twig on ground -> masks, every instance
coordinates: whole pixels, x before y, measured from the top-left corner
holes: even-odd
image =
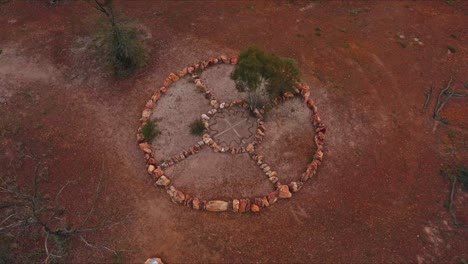
[[[426,100],[422,110],[423,114],[426,111],[432,97],[432,94],[433,88],[431,85],[430,89],[425,91]]]
[[[453,208],[454,198],[457,185],[457,177],[455,176],[453,176],[453,180],[450,195],[449,204],[448,209],[451,215],[455,226],[462,228],[468,229],[468,225],[464,225],[463,223],[460,223],[455,212]]]
[[[437,98],[437,101],[436,106],[434,110],[433,119],[437,121],[442,121],[440,122],[446,123],[439,117],[440,112],[445,105],[448,100],[449,100],[453,93],[450,93],[450,94],[446,96],[445,100],[442,99],[442,97],[447,90],[449,89],[453,80],[453,77],[451,77],[450,80],[447,85],[444,89],[442,89]]]

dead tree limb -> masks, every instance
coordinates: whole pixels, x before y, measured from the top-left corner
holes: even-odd
[[[431,85],[430,89],[425,91],[426,100],[423,107],[422,112],[424,113],[426,111],[429,104],[431,100],[432,96],[433,87]]]
[[[454,93],[451,93],[443,99],[442,98],[444,94],[450,87],[453,80],[453,77],[451,77],[450,80],[447,85],[444,89],[442,89],[437,98],[436,106],[435,107],[433,117],[434,120],[439,121],[446,123],[446,121],[442,120],[440,117],[440,112],[452,95]]]
[[[457,176],[453,176],[453,178],[450,195],[449,202],[448,210],[452,217],[454,225],[460,228],[463,228],[468,229],[468,225],[464,225],[463,223],[460,223],[458,219],[455,211],[453,207],[454,202],[454,198],[457,186]]]

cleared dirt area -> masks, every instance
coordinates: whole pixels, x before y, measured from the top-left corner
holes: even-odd
[[[123,251],[117,255],[88,246],[78,238],[69,245],[70,253],[58,260],[66,263],[110,262],[143,263],[148,257],[159,256],[167,263],[418,263],[457,263],[468,258],[468,231],[455,226],[446,207],[452,183],[440,175],[445,167],[468,166],[467,97],[451,97],[440,114],[449,124],[435,122],[432,117],[438,92],[454,77],[451,90],[465,94],[468,71],[467,1],[131,1],[115,0],[116,9],[147,31],[148,65],[131,77],[124,80],[113,78],[91,40],[95,38],[99,13],[84,1],[30,1],[0,1],[0,175],[17,175],[23,190],[31,190],[31,178],[34,168],[30,152],[34,152],[49,170],[41,185],[40,191],[53,202],[56,194],[69,181],[76,181],[66,187],[57,200],[67,212],[56,220],[65,225],[77,226],[87,215],[95,197],[96,187],[102,175],[103,185],[100,201],[89,224],[96,227],[108,215],[120,218],[130,217],[128,222],[100,232],[85,234],[86,241]],[[278,55],[295,59],[302,73],[302,80],[311,86],[311,95],[327,128],[324,161],[315,178],[311,180],[291,199],[281,201],[258,214],[209,213],[192,210],[172,203],[164,189],[155,187],[145,169],[145,161],[135,141],[141,111],[155,89],[159,88],[168,74],[202,60],[222,54],[233,55],[250,46],[255,46]],[[256,167],[225,179],[219,175],[231,175],[231,157],[218,154],[213,163],[218,174],[203,178],[210,163],[202,167],[187,163],[187,168],[180,167],[182,174],[170,172],[176,183],[190,191],[210,194],[207,185],[218,184],[233,194],[244,191],[241,179],[257,171]],[[26,229],[17,236],[0,233],[0,259],[10,263],[41,263],[45,260],[44,236],[41,228]],[[281,124],[267,124],[266,140],[279,142],[280,151],[298,153],[293,162],[306,162],[308,158],[309,131],[305,127],[283,136],[292,149],[285,150],[271,127],[281,131]],[[454,207],[461,221],[467,222],[468,196],[458,185]],[[233,66],[217,70],[231,88],[216,95],[216,88],[207,77],[206,83],[219,99],[235,89],[227,74]],[[431,85],[434,89],[426,113],[422,111],[426,92]],[[196,191],[187,181],[191,176],[203,182]],[[189,132],[186,124],[174,127],[174,132]],[[285,108],[278,112],[279,117],[295,113]],[[259,174],[258,186],[269,182]],[[1,211],[0,223],[11,214]],[[166,118],[177,116],[177,107]],[[84,40],[91,44],[76,48]],[[265,157],[279,152],[271,150]],[[267,160],[272,167],[280,165]],[[201,153],[187,159],[196,159]]]
[[[154,109],[150,118],[155,121],[161,133],[153,140],[152,145],[155,151],[155,157],[159,160],[169,159],[174,156],[179,154],[195,144],[201,140],[201,136],[191,134],[190,127],[191,123],[200,118],[200,116],[210,110],[209,101],[202,96],[196,89],[195,85],[190,81],[190,77],[186,77],[173,84],[161,98]]]
[[[216,99],[221,102],[229,102],[240,99],[246,99],[246,93],[242,93],[237,90],[235,82],[230,77],[235,67],[231,65],[217,65],[212,67],[211,67],[202,73],[200,77],[203,82],[208,86],[208,88]]]
[[[167,169],[166,173],[171,179],[175,187],[186,192],[202,199],[224,199],[229,200],[235,198],[240,198],[256,196],[261,197],[269,193],[273,190],[273,186],[252,159],[246,153],[233,155],[230,154],[214,153],[212,149],[204,147],[199,153]]]
[[[216,114],[214,117],[210,119],[208,133],[221,147],[228,148],[237,148],[244,147],[253,141],[257,126],[256,119],[246,110],[240,107],[233,107],[235,108],[225,110],[221,113]]]
[[[265,156],[265,162],[271,164],[272,170],[276,170],[279,178],[281,182],[286,183],[297,180],[305,170],[307,166],[310,162],[316,150],[314,143],[314,137],[315,133],[314,128],[310,121],[312,114],[311,110],[298,98],[294,98],[285,102],[274,108],[265,115],[265,125],[267,132],[262,143],[256,148],[258,154]]]

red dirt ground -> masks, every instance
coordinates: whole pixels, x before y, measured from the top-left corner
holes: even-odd
[[[18,142],[39,154],[49,165],[51,180],[46,189],[54,194],[69,178],[79,180],[62,194],[63,203],[74,215],[69,221],[78,221],[90,206],[100,173],[105,176],[105,196],[96,214],[122,216],[130,214],[130,223],[87,238],[107,240],[114,248],[125,249],[123,262],[143,262],[147,257],[160,256],[168,263],[197,262],[452,262],[468,258],[468,231],[454,227],[444,204],[449,194],[449,184],[438,171],[445,166],[468,165],[468,102],[466,98],[452,98],[441,115],[449,120],[449,125],[437,124],[431,118],[434,99],[425,113],[421,113],[425,90],[431,85],[437,93],[453,75],[455,91],[468,93],[461,82],[468,82],[468,1],[267,1],[118,1],[114,4],[147,32],[150,61],[145,68],[129,79],[115,81],[88,45],[95,29],[93,20],[101,15],[84,2],[64,1],[52,6],[45,1],[0,1],[0,129],[17,133],[2,133],[0,148],[0,171],[4,170],[15,157],[14,150]],[[172,204],[163,190],[155,188],[146,174],[144,161],[135,141],[135,132],[144,103],[168,74],[191,63],[224,53],[233,54],[253,45],[274,53],[296,59],[328,130],[325,159],[317,177],[292,199],[270,208],[257,215],[215,214],[197,212]],[[113,257],[76,242],[76,246],[65,262],[110,262]],[[34,243],[18,240],[9,245],[16,263],[43,247],[43,238]],[[458,192],[456,206],[462,220],[468,223],[466,195]],[[447,45],[456,47],[456,54],[448,52]],[[414,40],[415,36],[425,44],[420,47]]]

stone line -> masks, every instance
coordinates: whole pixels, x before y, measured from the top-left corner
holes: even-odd
[[[164,187],[173,202],[198,210],[204,210],[212,212],[221,212],[229,210],[240,213],[249,212],[258,212],[262,209],[276,203],[278,199],[286,199],[292,197],[292,193],[299,191],[307,180],[316,175],[317,171],[323,160],[323,150],[326,128],[322,122],[314,102],[310,97],[310,87],[301,83],[297,83],[294,93],[287,92],[283,96],[273,99],[260,109],[255,109],[254,113],[257,118],[257,129],[254,142],[249,144],[245,147],[229,149],[222,148],[207,134],[203,135],[203,140],[176,156],[159,164],[154,157],[154,151],[142,134],[142,128],[148,121],[157,102],[172,84],[188,74],[194,79],[196,87],[204,92],[205,97],[213,108],[201,117],[206,127],[208,127],[208,120],[223,109],[238,106],[248,109],[249,105],[244,100],[237,100],[227,103],[216,100],[206,85],[201,82],[198,72],[202,71],[211,66],[222,63],[236,65],[239,57],[235,56],[230,58],[225,55],[200,62],[183,69],[176,74],[172,73],[165,79],[162,86],[154,92],[150,100],[146,103],[141,117],[137,135],[137,141],[144,154],[148,173],[155,182],[156,186]],[[217,200],[206,201],[176,189],[171,183],[170,179],[166,176],[163,169],[173,165],[198,152],[206,144],[216,152],[235,154],[247,152],[276,188],[262,197],[252,197],[237,199],[233,199],[229,201]],[[314,142],[317,148],[312,161],[306,168],[300,178],[287,184],[281,184],[278,179],[277,174],[268,164],[263,161],[264,157],[255,153],[255,146],[262,142],[266,131],[263,121],[263,115],[277,105],[296,95],[302,96],[304,102],[312,112],[311,121],[315,129]]]

